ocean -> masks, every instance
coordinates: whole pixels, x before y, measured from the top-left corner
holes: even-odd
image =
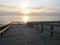
[[[28,20],[29,22],[32,21],[59,21],[60,20],[60,16],[34,16],[30,15],[32,16],[26,15],[28,16]],[[25,15],[24,16],[20,16],[16,15],[17,16],[12,16],[8,15],[10,16],[0,16],[0,21],[4,21],[13,22],[19,22],[24,21],[23,18]]]
[[[27,16],[28,18],[27,22],[36,21],[40,21],[38,22],[43,21],[59,21],[60,19],[60,15],[51,15],[47,14],[49,15],[44,14],[46,15],[38,14],[31,14],[25,15],[19,14],[15,12],[14,13],[10,13],[4,12],[6,13],[2,12],[4,13],[0,13],[0,24],[3,23],[16,22],[22,22],[23,23],[24,22],[24,18],[22,17]],[[25,17],[25,19],[26,19],[26,18]]]

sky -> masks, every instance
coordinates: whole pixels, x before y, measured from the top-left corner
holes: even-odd
[[[32,16],[33,17],[33,16],[37,16],[37,20],[40,20],[40,19],[38,19],[39,16],[45,16],[46,18],[47,16],[52,16],[52,20],[55,15],[55,17],[60,17],[60,0],[0,0],[0,16],[7,16],[8,15],[8,16],[22,16],[22,14],[26,14],[29,13],[29,15],[27,15],[31,17]],[[34,17],[33,20],[36,18]],[[16,12],[18,12],[18,14]],[[9,13],[10,15],[8,15]],[[20,14],[20,15],[17,15]],[[32,20],[32,17],[31,20]],[[48,19],[49,20],[50,18]],[[8,12],[8,13],[7,13]],[[13,12],[13,13],[12,13]],[[10,14],[11,13],[11,14]],[[14,13],[15,13],[15,14]],[[5,14],[5,15],[4,14]],[[16,15],[15,15],[16,14]],[[55,19],[55,18],[54,18]],[[58,19],[59,19],[59,18]]]
[[[44,9],[48,8],[47,9],[49,10],[52,9],[53,10],[55,8],[58,10],[57,8],[60,8],[60,0],[0,0],[0,6],[0,10],[3,10],[1,8],[6,8],[4,10],[9,9],[6,11],[17,11],[22,8],[24,8],[24,5],[27,9],[35,10]],[[28,7],[26,7],[26,6],[27,6]]]

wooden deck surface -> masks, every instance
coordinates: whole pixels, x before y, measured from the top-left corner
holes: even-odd
[[[49,32],[45,32],[44,30],[44,33],[42,33],[39,31],[26,26],[27,25],[14,25],[2,36],[4,37],[0,38],[0,45],[60,45],[60,41],[54,39],[56,38],[52,37],[51,37]]]

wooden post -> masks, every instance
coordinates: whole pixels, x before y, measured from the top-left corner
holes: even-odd
[[[53,36],[53,26],[51,26],[51,36]]]
[[[36,24],[36,30],[38,30],[38,24]]]
[[[1,33],[1,38],[3,35],[3,33]]]
[[[43,24],[41,24],[41,32],[43,32]]]

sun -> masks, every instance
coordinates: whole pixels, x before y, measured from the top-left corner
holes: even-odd
[[[21,11],[20,12],[24,14],[29,14],[29,9],[27,9],[29,6],[29,1],[25,0],[26,1],[22,1],[19,7]]]
[[[25,9],[23,9],[22,12],[24,14],[29,14],[29,10]]]
[[[28,16],[23,16],[23,20],[25,24],[26,23],[28,22]]]

